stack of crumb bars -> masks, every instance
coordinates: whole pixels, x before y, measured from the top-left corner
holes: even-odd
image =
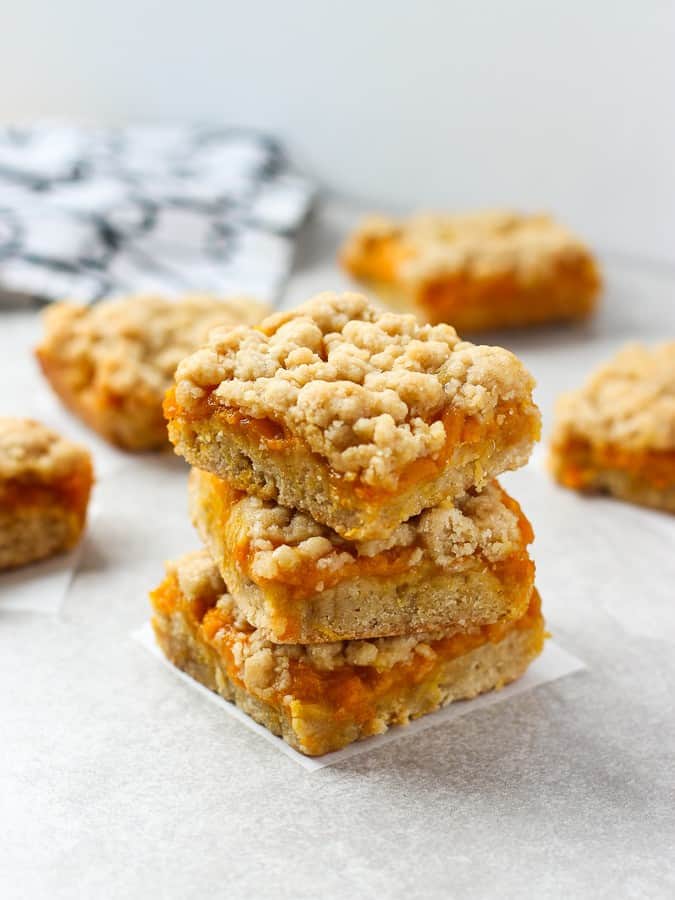
[[[497,688],[519,677],[543,648],[544,626],[528,546],[533,536],[527,518],[494,478],[525,463],[539,434],[540,416],[532,400],[533,379],[515,356],[504,349],[463,343],[450,325],[419,325],[413,316],[381,312],[357,294],[322,294],[295,310],[270,316],[257,327],[238,327],[213,331],[207,345],[182,361],[164,405],[175,450],[194,466],[190,479],[191,515],[206,548],[168,564],[166,578],[152,594],[155,635],[172,663],[238,706],[302,753],[320,755],[460,700]]]

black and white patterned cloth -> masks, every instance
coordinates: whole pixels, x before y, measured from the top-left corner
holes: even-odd
[[[29,128],[0,128],[0,304],[24,299],[45,301],[66,297],[88,303],[105,296],[133,292],[153,292],[170,295],[187,292],[246,293],[272,301],[289,271],[295,237],[313,199],[310,183],[290,170],[280,145],[268,136],[239,129],[196,127],[140,127],[88,130],[64,125],[38,124]]]

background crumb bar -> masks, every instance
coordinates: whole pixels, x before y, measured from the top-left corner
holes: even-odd
[[[67,550],[77,543],[83,530],[93,475],[90,455],[84,448],[64,439],[39,423],[28,419],[0,418],[0,569],[13,568]]]
[[[168,565],[166,579],[151,595],[154,610],[153,625],[161,649],[174,664],[200,682],[225,697],[299,751],[308,755],[321,755],[433,711],[450,702],[498,688],[519,677],[542,649],[545,636],[538,595],[535,589],[526,614],[517,621],[464,632],[437,632],[421,635],[315,645],[280,645],[271,643],[263,631],[253,628],[242,616],[207,554],[200,550]]]
[[[215,475],[194,469],[190,478],[190,504],[193,521],[236,602],[249,622],[266,630],[274,642],[305,643],[414,633],[440,627],[470,627],[518,618],[526,611],[534,582],[534,565],[526,550],[534,535],[519,506],[494,482],[478,496],[466,496],[454,506],[449,502],[427,510],[400,526],[385,541],[349,542],[305,514],[238,491]]]
[[[524,465],[539,434],[540,415],[532,400],[533,379],[518,359],[503,348],[474,345],[460,340],[449,325],[419,325],[414,317],[379,311],[357,294],[322,294],[295,310],[268,317],[257,327],[212,332],[209,344],[184,360],[177,369],[175,389],[168,392],[165,405],[170,437],[178,452],[194,465],[227,478],[236,488],[303,510],[344,537],[356,540],[381,538],[421,510],[474,487],[481,488],[498,473]]]
[[[168,445],[165,422],[162,413],[162,401],[179,361],[198,347],[214,326],[257,322],[269,309],[246,298],[221,299],[207,296],[191,296],[174,300],[152,296],[133,296],[85,307],[69,303],[60,303],[49,307],[44,316],[45,335],[36,352],[44,374],[59,397],[73,412],[111,443],[132,451],[159,449]]]
[[[378,292],[385,300],[416,309],[422,318],[433,323],[450,322],[460,333],[587,317],[595,307],[601,284],[598,268],[589,250],[571,232],[546,216],[528,216],[505,212],[487,212],[465,215],[417,215],[403,221],[374,216],[366,219],[348,240],[341,253],[342,264],[349,273]]]
[[[641,345],[627,346],[614,359],[594,372],[581,389],[561,396],[558,402],[550,456],[551,469],[557,480],[565,486],[584,491],[602,491],[632,502],[675,512],[675,341],[651,349]]]

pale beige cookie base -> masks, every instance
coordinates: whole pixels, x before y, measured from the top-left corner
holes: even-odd
[[[0,570],[11,569],[64,552],[74,546],[80,538],[84,524],[81,516],[58,505],[41,507],[32,506],[13,508],[10,512],[0,511]]]
[[[316,593],[310,599],[299,601],[294,615],[301,618],[289,637],[286,618],[260,587],[244,577],[231,560],[219,553],[214,540],[206,538],[206,545],[217,563],[230,592],[249,621],[269,632],[270,639],[282,643],[316,643],[420,633],[442,628],[470,628],[518,618],[526,611],[534,579],[529,577],[519,584],[502,582],[477,561],[474,566],[460,573],[428,572],[429,567],[419,567],[404,575],[388,578],[371,576],[350,579]]]
[[[365,724],[335,719],[325,707],[291,699],[279,709],[252,696],[228,677],[215,652],[194,637],[188,624],[180,611],[168,616],[156,612],[152,623],[160,647],[171,662],[199,682],[235,704],[246,713],[301,753],[317,756],[340,749],[355,741],[386,731],[390,725],[403,724],[457,700],[471,699],[482,693],[502,687],[521,676],[543,647],[544,627],[542,619],[528,629],[515,629],[498,643],[488,643],[435,669],[432,676],[410,687],[395,698],[382,703],[375,718]]]
[[[284,598],[276,599],[273,585],[266,590],[246,577],[228,551],[225,540],[211,521],[208,510],[200,501],[194,478],[191,484],[191,514],[195,525],[231,594],[250,623],[269,632],[270,640],[282,643],[318,643],[342,640],[418,633],[455,627],[463,629],[518,618],[525,613],[533,590],[534,568],[524,570],[520,577],[498,577],[480,556],[467,562],[463,571],[445,570],[428,561],[412,566],[407,572],[386,576],[354,576],[299,600]]]
[[[338,493],[329,469],[321,459],[297,445],[295,449],[275,451],[261,446],[259,441],[227,426],[214,415],[206,419],[175,418],[169,422],[169,434],[178,454],[195,466],[225,478],[236,488],[266,499],[275,499],[282,505],[306,511],[317,521],[327,525],[343,537],[352,540],[383,539],[402,522],[449,497],[459,496],[472,487],[482,488],[490,480],[505,471],[519,468],[526,463],[536,436],[532,431],[534,424],[528,416],[524,418],[522,440],[500,445],[498,432],[495,439],[481,443],[479,452],[474,444],[459,444],[437,477],[419,482],[392,495],[388,494],[370,504],[355,491]]]

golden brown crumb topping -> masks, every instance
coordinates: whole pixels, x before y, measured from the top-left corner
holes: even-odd
[[[240,328],[212,332],[208,345],[181,362],[176,373],[176,401],[187,411],[199,407],[208,393],[226,407],[233,407],[251,417],[282,423],[291,433],[301,438],[311,451],[323,456],[337,472],[379,487],[394,487],[398,473],[410,462],[440,453],[447,437],[442,415],[454,410],[482,421],[499,422],[500,410],[505,404],[518,405],[537,415],[530,396],[535,382],[515,355],[499,347],[479,346],[460,340],[451,325],[419,325],[414,316],[380,311],[358,294],[321,294],[293,311],[270,316],[257,328]]]
[[[560,443],[571,438],[581,438],[596,444],[614,444],[626,450],[649,450],[664,451],[675,450],[675,341],[652,348],[637,344],[625,347],[614,358],[594,372],[581,389],[562,395],[558,400],[554,443]]]
[[[86,449],[67,440],[38,422],[28,419],[0,417],[0,476],[3,480],[16,479],[34,479],[46,483],[69,476],[85,463],[89,466],[89,455]]]
[[[524,215],[511,212],[487,211],[456,215],[419,214],[403,221],[371,216],[363,222],[350,241],[345,252],[345,257],[360,254],[372,239],[392,238],[403,243],[409,252],[400,260],[398,274],[402,280],[414,283],[440,275],[464,273],[484,278],[508,272],[522,283],[538,280],[552,272],[557,265],[589,257],[589,250],[569,230],[546,215]]]
[[[37,352],[62,368],[72,391],[89,390],[94,385],[122,397],[132,393],[151,394],[160,400],[169,384],[179,361],[206,340],[210,330],[216,326],[256,323],[269,310],[246,297],[222,299],[208,296],[189,296],[174,300],[153,296],[131,296],[85,307],[69,303],[60,303],[49,307],[44,316],[45,336]]]

